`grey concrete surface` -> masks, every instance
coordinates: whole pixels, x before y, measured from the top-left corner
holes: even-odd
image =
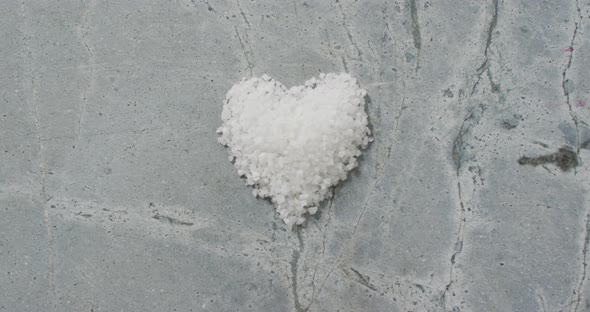
[[[318,1],[207,0],[133,1],[6,1],[0,3],[0,311],[590,311],[589,254],[590,73],[589,0],[548,1],[516,0],[457,1]],[[300,231],[288,232],[267,201],[256,199],[238,177],[216,137],[224,94],[239,78],[266,73],[292,87],[319,73],[349,71],[369,93],[368,111],[376,138],[350,179],[335,190],[335,195]],[[518,164],[521,157],[552,155],[565,146],[573,152],[533,159],[536,164]]]

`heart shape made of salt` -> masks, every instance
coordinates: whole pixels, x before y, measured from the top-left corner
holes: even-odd
[[[331,187],[346,179],[348,172],[357,166],[357,158],[371,140],[364,100],[366,93],[348,73],[339,74],[329,73],[309,80],[302,86],[288,88],[266,75],[259,78],[244,79],[235,85],[227,92],[222,114],[222,125],[217,131],[220,135],[219,142],[229,148],[230,157],[241,176],[245,177],[246,184],[254,186],[253,195],[270,198],[281,218],[289,227],[305,222],[305,213],[315,214],[321,201],[331,196]]]

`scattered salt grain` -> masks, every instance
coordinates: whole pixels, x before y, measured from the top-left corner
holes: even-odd
[[[371,140],[364,100],[366,93],[349,74],[338,74],[328,73],[309,80],[302,86],[297,86],[290,89],[266,75],[259,78],[244,79],[230,89],[226,95],[222,116],[223,125],[216,131],[220,134],[219,142],[229,148],[230,159],[248,185],[254,186],[252,195],[271,199],[279,215],[288,227],[305,222],[305,214],[314,215],[321,201],[331,196],[331,188],[347,177],[347,173],[358,165],[357,158]]]

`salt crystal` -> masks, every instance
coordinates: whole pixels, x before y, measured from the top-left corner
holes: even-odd
[[[253,195],[270,198],[281,218],[289,227],[305,222],[305,214],[313,215],[317,212],[319,203],[332,195],[331,188],[346,178],[348,172],[357,166],[357,158],[371,140],[367,115],[364,109],[366,91],[359,88],[355,79],[348,74],[321,73],[319,77],[310,79],[303,85],[289,89],[266,74],[259,78],[244,79],[232,87],[226,95],[222,115],[222,126],[216,130],[221,135],[218,141],[227,147],[239,175],[244,177],[247,184],[254,186]]]
[[[317,212],[318,208],[317,206],[312,206],[314,207],[309,207],[307,210],[310,215],[314,215]]]

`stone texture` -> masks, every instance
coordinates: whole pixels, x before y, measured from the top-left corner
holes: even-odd
[[[590,208],[588,163],[590,159],[590,42],[588,35],[590,4],[586,1],[490,1],[458,3],[454,1],[259,1],[171,1],[7,1],[0,4],[0,212],[0,311],[545,311],[590,311],[589,266]],[[376,138],[351,176],[299,231],[287,232],[268,201],[253,198],[227,159],[227,152],[215,141],[224,94],[239,78],[266,73],[291,87],[321,72],[349,71],[369,93],[367,109]],[[553,154],[565,146],[577,155],[578,166],[563,172],[556,163],[520,165],[517,160]]]

